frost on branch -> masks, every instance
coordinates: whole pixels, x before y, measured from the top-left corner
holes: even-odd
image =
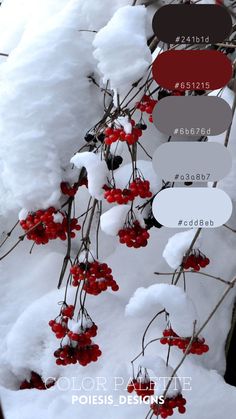
[[[150,307],[160,305],[164,307],[169,314],[171,326],[179,336],[188,337],[192,335],[194,322],[198,319],[196,308],[193,302],[182,289],[176,286],[167,284],[156,284],[146,288],[138,288],[126,307],[126,315],[133,316],[149,313]]]
[[[176,269],[180,266],[183,260],[183,258],[186,252],[189,248],[196,233],[196,229],[193,229],[179,233],[176,234],[169,239],[165,248],[163,252],[163,256],[168,264],[171,268]]]
[[[72,163],[79,169],[85,168],[87,172],[88,182],[88,189],[91,196],[99,200],[103,198],[103,187],[107,180],[108,172],[107,166],[105,162],[106,161],[102,161],[100,156],[95,154],[91,152],[85,152],[81,153],[77,153],[71,160],[71,164]]]
[[[117,11],[107,25],[99,31],[94,40],[93,44],[95,49],[94,54],[95,58],[99,61],[98,67],[102,74],[104,85],[110,80],[111,88],[119,91],[130,87],[134,82],[143,77],[152,61],[151,53],[147,45],[146,32],[146,23],[147,13],[144,6],[139,6],[135,7],[129,6],[125,6]]]

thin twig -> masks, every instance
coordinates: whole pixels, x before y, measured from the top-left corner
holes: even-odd
[[[185,271],[184,269],[183,273],[185,274],[189,274],[191,273],[205,276],[219,281],[228,285],[230,282],[225,280],[220,277],[215,276],[201,271],[193,271],[195,270]],[[173,272],[163,273],[158,272],[154,272],[154,274],[162,276],[166,276],[173,275]]]
[[[68,206],[67,219],[67,251],[65,256],[64,259],[60,275],[58,285],[58,289],[60,288],[63,281],[70,257],[71,249],[71,215],[74,198],[70,198]]]
[[[0,246],[0,249],[10,237],[12,233],[15,229],[19,223],[19,219],[14,225],[11,230],[7,233],[5,238],[2,242]]]
[[[236,233],[236,230],[232,228],[225,224],[223,226],[230,230],[231,232]]]
[[[200,334],[209,322],[222,303],[232,288],[235,286],[236,282],[236,276],[235,278],[231,280],[228,286],[224,292],[222,296],[210,314],[206,320],[198,331],[196,335],[196,338]]]

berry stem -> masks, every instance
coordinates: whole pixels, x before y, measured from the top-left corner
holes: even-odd
[[[198,228],[196,233],[185,256],[187,258],[190,254],[200,234],[202,229],[200,228]],[[184,269],[182,266],[174,282],[172,283],[175,285],[177,285],[178,282],[184,270]]]
[[[0,249],[10,237],[12,233],[15,229],[19,223],[19,219],[14,225],[11,230],[7,233],[5,238],[2,242],[0,246]]]
[[[145,346],[145,339],[148,331],[153,322],[155,321],[158,316],[164,313],[166,313],[166,311],[167,310],[163,309],[154,316],[147,326],[144,332],[142,339],[142,352],[144,356]]]

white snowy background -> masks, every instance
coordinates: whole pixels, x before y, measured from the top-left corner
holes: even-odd
[[[127,0],[4,0],[0,10],[0,52],[9,54],[9,58],[0,57],[0,195],[1,231],[6,233],[15,222],[22,207],[31,210],[58,204],[60,196],[60,182],[71,178],[70,159],[82,144],[84,135],[103,115],[101,91],[87,78],[92,75],[99,82],[108,75],[114,82],[113,87],[125,92],[128,85],[138,78],[150,59],[143,43],[144,34],[151,35],[152,6],[147,14],[142,7],[134,12],[121,8],[132,3]],[[106,418],[113,419],[144,418],[147,412],[146,406],[71,406],[71,396],[76,391],[60,390],[56,386],[46,391],[31,390],[19,391],[19,384],[34,370],[43,377],[78,377],[79,381],[86,377],[106,377],[109,383],[106,394],[112,394],[112,377],[121,376],[127,383],[131,373],[130,362],[141,350],[141,336],[150,319],[162,306],[160,301],[149,303],[148,292],[145,310],[135,312],[128,316],[126,307],[138,287],[147,288],[161,282],[169,283],[171,277],[154,275],[154,271],[169,272],[173,269],[165,262],[171,258],[173,264],[181,251],[169,244],[166,260],[162,255],[169,238],[178,231],[163,228],[152,230],[148,247],[136,250],[117,244],[117,239],[101,233],[101,258],[109,264],[120,287],[117,293],[108,292],[88,299],[88,310],[99,328],[97,340],[104,354],[98,362],[85,368],[79,366],[57,367],[52,353],[58,345],[47,323],[58,314],[58,301],[62,300],[64,290],[57,291],[56,286],[65,251],[64,244],[55,242],[44,247],[39,246],[29,255],[31,244],[25,241],[7,258],[1,262],[0,325],[1,340],[0,369],[1,398],[6,419],[65,419]],[[225,367],[224,345],[230,326],[235,291],[232,291],[203,333],[210,347],[209,353],[200,357],[189,355],[178,375],[192,378],[192,390],[184,393],[187,400],[186,419],[234,419],[236,409],[236,389],[226,384],[223,378]],[[236,235],[222,227],[212,230],[204,230],[201,236],[201,249],[210,259],[209,272],[230,281],[236,273],[235,245]],[[200,324],[208,316],[224,289],[224,284],[199,275],[187,274],[187,291],[197,309]],[[220,187],[229,193],[235,203],[236,197],[236,142],[236,117],[233,122],[229,145],[233,158],[233,168],[229,176],[220,182]],[[143,140],[150,155],[165,138],[154,127],[150,126]],[[157,342],[149,347],[146,355],[166,357],[166,349]],[[150,330],[147,339],[160,336],[165,324],[159,321]],[[88,193],[84,187],[77,198],[77,206],[82,214]],[[181,358],[180,350],[172,349],[170,363],[174,368]],[[134,50],[134,56],[119,48],[128,40],[129,49],[138,44],[141,50]],[[233,93],[226,87],[222,96],[232,105]],[[133,63],[137,64],[137,73],[133,73],[134,80],[128,70]],[[94,33],[79,30],[102,30],[94,43]],[[156,181],[149,162],[143,163],[149,173]],[[236,217],[234,213],[229,224],[236,228]],[[210,140],[223,142],[224,134]],[[114,65],[106,68],[106,56]],[[149,161],[146,155],[141,152],[138,158]],[[114,24],[103,29],[112,18]],[[117,9],[121,19],[113,17]],[[117,393],[127,395],[125,388]],[[140,25],[140,38],[135,32]],[[179,245],[182,249],[185,245],[180,239]],[[105,32],[107,43],[102,42]],[[103,61],[103,66],[99,65],[98,59]],[[175,412],[176,419],[182,416]],[[156,179],[157,190],[160,180]],[[75,240],[74,249],[79,244]]]

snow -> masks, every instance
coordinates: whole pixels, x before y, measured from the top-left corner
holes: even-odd
[[[99,31],[95,37],[93,44],[95,49],[94,56],[99,62],[98,67],[103,76],[103,83],[105,84],[110,80],[110,88],[122,91],[136,81],[143,77],[148,68],[151,63],[151,54],[147,45],[146,30],[146,10],[144,6],[139,6],[135,7],[129,6],[125,6],[117,11],[107,25]]]
[[[88,320],[84,319],[83,322],[83,329],[81,326],[82,324],[80,320],[80,322],[76,322],[73,320],[69,320],[68,325],[69,329],[74,333],[81,333],[84,329],[84,328],[88,327],[88,328],[92,326],[92,324],[91,320],[87,319]]]
[[[19,221],[24,220],[26,219],[28,214],[28,210],[24,208],[19,212]]]
[[[132,131],[132,125],[129,121],[129,117],[127,116],[121,116],[116,119],[118,120],[115,120],[115,125],[118,127],[122,127],[126,133],[126,134],[130,134]]]
[[[161,180],[155,172],[154,170],[151,162],[143,160],[138,160],[137,163],[137,167],[143,176],[146,180],[149,180],[150,184],[150,189],[153,194],[154,194],[160,190],[162,185]],[[113,175],[115,180],[116,186],[117,188],[121,188],[122,189],[126,188],[131,178],[132,172],[132,163],[122,165],[119,169],[117,169]],[[143,203],[143,200],[139,200],[142,201]]]
[[[165,386],[171,377],[172,377],[174,370],[170,365],[166,366],[166,360],[159,356],[144,356],[140,359],[140,365],[152,371],[152,374],[149,373],[150,379],[154,379],[156,383],[155,390],[155,396],[159,397],[164,394]],[[174,380],[172,381],[169,388],[167,392],[167,397],[174,397],[178,394],[180,394],[182,389],[180,381],[176,375]]]
[[[71,163],[73,163],[78,169],[82,169],[82,167],[86,167],[88,182],[88,189],[91,196],[99,200],[102,200],[104,192],[103,187],[107,182],[108,175],[108,171],[106,163],[103,159],[102,161],[100,156],[91,152],[84,152],[82,153],[78,153],[71,159]]]
[[[124,143],[120,141],[119,142],[115,142],[111,144],[110,149],[110,153],[113,155],[117,155],[122,156],[124,151]]]
[[[180,266],[183,260],[183,258],[186,252],[190,246],[194,237],[196,233],[196,229],[193,229],[179,233],[176,234],[169,239],[163,253],[163,256],[166,261],[171,268],[176,269]],[[197,244],[199,245],[199,240]]]
[[[53,214],[53,221],[56,223],[62,223],[63,219],[63,215],[59,212],[55,214]]]
[[[151,305],[155,307],[155,312],[158,312],[157,305],[159,304],[169,313],[171,325],[173,329],[179,336],[186,337],[192,336],[194,322],[198,320],[198,314],[195,305],[182,289],[177,286],[166,284],[156,284],[146,288],[138,288],[126,307],[126,314],[130,316],[142,315],[145,311],[150,309]]]
[[[109,210],[103,213],[100,220],[101,220],[101,230],[105,233],[111,236],[116,236],[118,233],[120,229],[122,229],[125,223],[128,213],[130,210],[130,205],[116,205],[118,206],[114,206]],[[144,220],[141,213],[137,210],[133,208],[133,213],[135,216],[136,220],[138,220],[141,226],[144,228],[145,226]]]
[[[60,183],[62,179],[62,170],[68,166],[71,157],[81,143],[78,139],[85,134],[99,115],[100,109],[99,89],[88,81],[88,76],[94,72],[95,62],[93,58],[91,41],[85,33],[78,33],[77,29],[83,22],[80,3],[74,0],[70,0],[67,4],[62,6],[63,2],[51,2],[53,7],[44,5],[50,15],[44,22],[37,18],[36,10],[32,21],[24,30],[10,56],[0,67],[1,82],[0,87],[0,167],[2,172],[0,187],[1,195],[4,199],[0,206],[1,212],[5,212],[12,208],[33,210],[57,204],[60,197]],[[4,17],[7,22],[11,8],[6,6]],[[58,13],[54,13],[58,6]],[[22,22],[19,23],[22,31]]]
[[[79,152],[81,153],[76,153],[71,159],[71,163],[75,165],[78,169],[82,169],[84,166],[86,169],[86,170],[91,166],[98,164],[99,161],[101,160],[98,155],[92,152]]]
[[[114,236],[116,236],[121,228],[122,228],[125,222],[128,213],[130,209],[130,205],[118,205],[120,206],[115,206],[113,207],[109,210],[103,213],[101,217],[101,227],[102,231],[109,235]]]

